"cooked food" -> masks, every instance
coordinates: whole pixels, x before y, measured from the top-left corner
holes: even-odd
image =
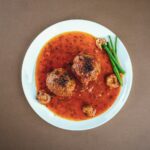
[[[45,44],[40,53],[37,60],[36,65],[36,71],[35,75],[36,81],[36,87],[38,92],[37,97],[38,101],[43,104],[49,109],[57,115],[64,118],[74,120],[83,120],[92,118],[101,114],[111,107],[114,102],[119,94],[121,87],[122,83],[122,74],[125,72],[121,66],[118,59],[117,54],[117,37],[115,40],[114,45],[111,39],[108,42],[104,39],[99,38],[98,40],[93,36],[89,34],[81,32],[66,32],[68,33],[63,33],[53,38]]]
[[[88,85],[89,82],[92,81],[96,80],[100,72],[100,64],[93,56],[86,54],[80,54],[76,56],[73,61],[72,69],[76,76],[80,81],[82,84],[87,85]]]
[[[119,83],[115,74],[110,74],[112,75],[107,76],[106,81],[107,86],[109,86],[111,88],[118,88],[119,87]]]
[[[107,43],[106,39],[102,38],[97,38],[96,41],[96,46],[100,49],[102,50],[102,45]]]
[[[95,109],[90,105],[86,105],[84,106],[83,106],[82,110],[84,114],[88,116],[89,117],[94,117],[96,113],[96,109]]]
[[[41,104],[48,104],[50,102],[51,98],[52,97],[43,90],[39,90],[37,93],[37,98]]]
[[[123,85],[122,79],[120,75],[120,73],[125,74],[125,72],[123,68],[121,66],[118,59],[117,54],[117,37],[116,35],[115,42],[115,46],[114,46],[111,38],[109,35],[109,42],[102,44],[102,48],[105,49],[110,59],[112,67],[113,67],[113,70],[116,75],[118,80],[121,86],[122,85]]]
[[[65,70],[62,68],[57,68],[59,69],[55,69],[51,72],[47,74],[46,83],[47,86],[49,90],[55,94],[55,95],[62,96],[71,96],[75,88],[76,83],[75,82],[69,75],[66,70]]]

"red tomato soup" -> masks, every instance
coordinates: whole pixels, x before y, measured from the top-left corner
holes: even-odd
[[[112,105],[119,94],[120,90],[120,87],[111,89],[106,85],[106,76],[113,73],[112,67],[108,56],[104,50],[99,50],[96,46],[95,42],[96,38],[89,34],[82,32],[66,32],[55,37],[48,41],[42,49],[38,57],[36,64],[36,75],[35,73],[36,81],[36,86],[37,90],[44,90],[48,93],[51,93],[46,86],[46,75],[54,69],[57,68],[63,68],[67,69],[67,71],[71,73],[71,65],[73,60],[75,56],[82,52],[89,54],[95,57],[100,61],[101,65],[101,72],[99,75],[97,80],[92,82],[84,89],[79,81],[76,79],[76,87],[71,97],[66,97],[54,96],[51,100],[46,106],[53,112],[57,115],[64,118],[74,120],[83,120],[91,118],[87,116],[82,112],[82,105],[89,104],[96,108],[96,117],[108,109]]]

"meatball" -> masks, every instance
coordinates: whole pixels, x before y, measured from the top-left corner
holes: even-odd
[[[62,68],[57,68],[59,69],[55,69],[51,72],[47,74],[46,83],[47,86],[49,90],[53,93],[58,96],[71,96],[75,88],[76,83],[75,82],[69,75],[66,70],[65,70]]]
[[[83,106],[82,110],[85,115],[89,117],[94,117],[96,113],[96,109],[95,109],[90,105],[87,105]]]
[[[75,75],[78,79],[83,85],[88,85],[89,82],[92,81],[96,80],[100,72],[100,64],[93,56],[85,54],[81,54],[81,53],[75,57],[73,61],[72,70],[73,71]]]
[[[100,38],[96,39],[96,46],[100,49],[102,49],[102,45],[105,44],[106,44],[107,41],[103,38]]]
[[[108,85],[111,89],[114,88],[118,88],[119,87],[119,83],[117,78],[115,74],[110,74],[112,75],[107,76],[106,81],[107,87]]]
[[[37,96],[36,96],[38,100],[41,104],[46,104],[50,102],[51,98],[52,97],[43,90],[41,90],[37,92]]]

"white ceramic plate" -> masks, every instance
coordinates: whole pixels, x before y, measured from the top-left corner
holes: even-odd
[[[53,25],[49,27],[39,34],[34,40],[31,44],[27,51],[25,56],[24,59],[22,67],[22,84],[25,95],[30,105],[37,114],[44,120],[48,123],[55,126],[63,129],[72,130],[85,130],[94,128],[101,125],[105,123],[115,116],[123,106],[125,103],[128,97],[129,93],[131,89],[132,81],[132,67],[130,59],[127,51],[121,40],[118,40],[118,54],[121,64],[125,70],[127,72],[126,73],[123,79],[123,86],[118,97],[115,101],[114,103],[107,111],[100,115],[94,118],[88,120],[82,121],[73,121],[67,120],[57,116],[54,114],[44,106],[39,103],[36,99],[35,74],[35,66],[37,57],[41,49],[45,44],[48,40],[61,33],[68,31],[81,31],[89,33],[97,37],[108,37],[108,35],[111,35],[114,39],[115,35],[112,31],[111,31],[105,27],[97,23],[91,21],[83,20],[69,20],[61,22],[60,22]]]

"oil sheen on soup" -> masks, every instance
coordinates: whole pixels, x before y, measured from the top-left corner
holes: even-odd
[[[51,72],[54,68],[64,68],[71,73],[71,67],[73,59],[77,55],[81,52],[89,54],[97,58],[101,63],[101,72],[98,77],[97,81],[92,81],[89,85],[83,88],[81,84],[77,79],[76,84],[76,88],[71,97],[67,97],[53,96],[52,100],[46,105],[49,109],[57,115],[64,118],[74,120],[82,120],[89,119],[89,117],[85,115],[82,111],[82,105],[89,104],[96,108],[96,114],[95,116],[99,115],[108,109],[114,102],[118,95],[120,91],[120,87],[114,89],[110,89],[106,84],[106,76],[113,73],[112,67],[109,58],[104,50],[100,50],[97,48],[95,43],[96,39],[95,37],[89,34],[82,32],[66,32],[55,37],[48,41],[42,49],[38,57],[36,64],[36,75],[35,73],[36,81],[36,86],[37,90],[44,90],[50,93],[46,86],[46,79],[47,73]]]

